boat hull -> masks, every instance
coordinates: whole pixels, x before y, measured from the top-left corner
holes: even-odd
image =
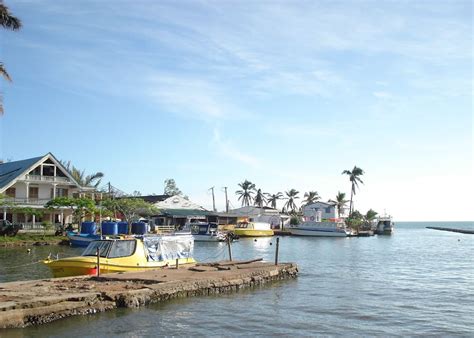
[[[273,236],[274,234],[273,230],[264,230],[244,229],[240,229],[236,228],[235,230],[234,228],[234,233],[240,237],[266,237]]]
[[[299,236],[303,236],[324,237],[347,237],[348,234],[344,231],[337,231],[313,229],[290,229],[291,235]]]
[[[97,259],[90,257],[75,257],[70,259],[54,260],[46,260],[44,262],[50,269],[54,277],[65,277],[83,275],[97,275]],[[113,260],[104,258],[99,261],[100,265],[100,274],[116,273],[121,272],[134,272],[158,269],[167,266],[173,266],[176,264],[176,260],[166,260],[150,264],[133,266],[129,264],[118,262],[113,262]],[[197,263],[193,258],[180,258],[178,261],[179,265],[190,264]]]

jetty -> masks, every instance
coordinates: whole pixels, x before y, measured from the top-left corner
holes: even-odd
[[[257,259],[249,261],[227,261],[199,264],[189,267],[168,267],[157,270],[141,272],[106,274],[99,276],[83,276],[3,283],[0,284],[0,328],[19,328],[51,322],[66,317],[97,313],[121,307],[136,308],[150,304],[178,298],[235,292],[279,280],[297,278],[298,268],[295,263],[281,263],[277,265]]]
[[[443,231],[447,231],[459,233],[468,234],[474,234],[474,230],[465,229],[461,229],[442,227],[433,227],[429,226],[425,228],[430,229]]]

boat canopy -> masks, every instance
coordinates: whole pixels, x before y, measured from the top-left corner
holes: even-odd
[[[190,235],[171,235],[169,236],[144,236],[143,241],[148,261],[156,261],[171,260],[181,258],[192,258],[193,254],[194,238]]]

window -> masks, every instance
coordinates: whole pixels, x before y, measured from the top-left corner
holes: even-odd
[[[99,249],[100,257],[106,257],[108,251],[112,243],[111,241],[92,241],[82,254],[82,256],[96,256],[97,254],[97,249]]]
[[[6,190],[6,196],[13,198],[17,197],[16,196],[16,188],[12,187]]]
[[[325,207],[325,213],[331,213],[331,207],[327,207],[326,209]]]
[[[116,241],[114,242],[112,247],[108,256],[108,258],[115,258],[131,256],[134,252],[135,251],[136,241],[134,240],[119,240],[121,241]]]
[[[43,165],[43,176],[54,176],[54,166],[47,165]]]
[[[37,187],[29,187],[29,198],[33,199],[37,199],[38,197],[39,188]]]
[[[64,188],[56,188],[56,197],[67,197],[68,195],[68,189]]]
[[[41,167],[39,166],[37,167],[28,174],[32,175],[41,175]]]

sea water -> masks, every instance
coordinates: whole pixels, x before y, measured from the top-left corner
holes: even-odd
[[[77,336],[206,335],[322,335],[444,335],[474,336],[474,235],[428,230],[425,226],[441,226],[474,229],[474,222],[398,222],[393,235],[355,238],[280,237],[280,261],[296,262],[299,266],[299,277],[294,280],[283,281],[231,294],[199,297],[175,300],[138,309],[120,309],[100,314],[69,318],[41,326],[22,329],[0,331],[0,335],[28,337],[39,336],[61,337],[71,335]],[[48,270],[38,265],[10,268],[14,262],[27,264],[50,252],[62,251],[60,255],[76,254],[78,250],[58,247],[37,247],[28,255],[25,248],[0,250],[0,281],[49,277]],[[276,238],[260,238],[256,239],[242,239],[232,245],[233,259],[249,259],[259,257],[274,261]],[[227,258],[227,248],[224,243],[195,243],[195,257],[202,262]]]

